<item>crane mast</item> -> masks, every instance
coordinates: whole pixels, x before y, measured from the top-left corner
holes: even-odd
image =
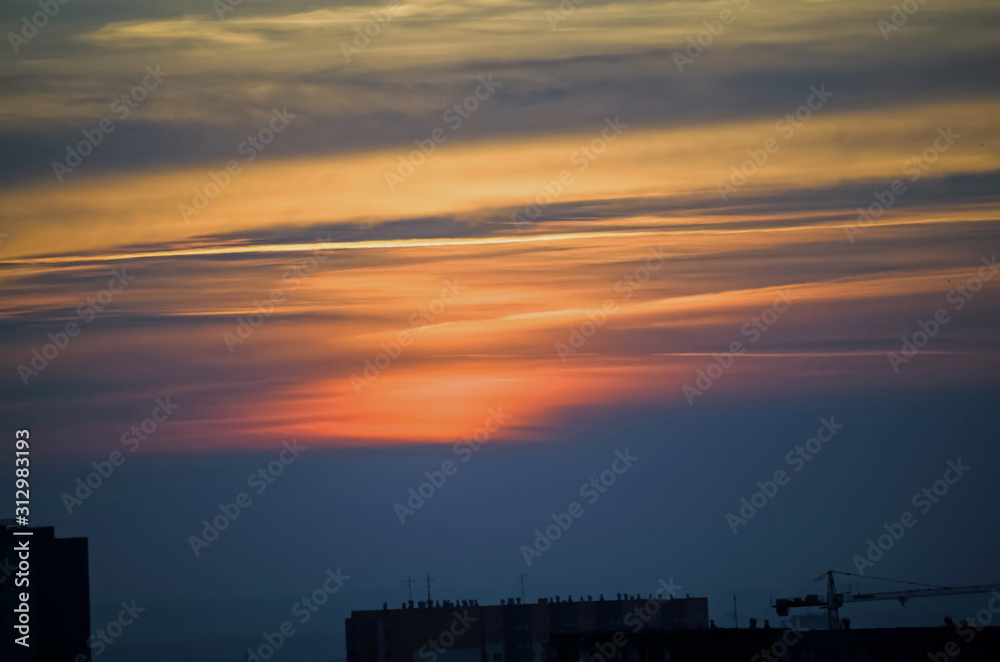
[[[860,577],[851,573],[830,570],[816,578],[814,582],[826,577],[827,583],[827,593],[825,597],[817,594],[809,594],[804,597],[773,600],[771,605],[779,616],[786,617],[791,609],[816,607],[826,609],[828,614],[828,624],[830,629],[840,629],[839,609],[846,603],[896,599],[903,605],[911,598],[959,595],[1000,591],[1000,584],[992,584],[957,587],[932,586],[927,588],[873,593],[852,592],[838,592],[834,578],[835,574]],[[869,579],[883,579],[870,576]],[[910,584],[915,582],[900,582]]]

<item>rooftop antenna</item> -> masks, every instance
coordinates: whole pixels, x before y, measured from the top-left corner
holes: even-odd
[[[427,594],[427,599],[429,603],[431,600],[431,595],[430,584],[432,580],[428,573],[426,576]]]
[[[408,575],[404,583],[407,584],[408,590],[408,598],[412,603],[413,598],[412,594],[412,590],[413,578]]]
[[[736,597],[735,591],[733,595],[734,611],[734,628],[738,628],[738,617]]]
[[[526,576],[523,572],[519,576],[520,580],[521,592],[521,602],[525,604],[525,583],[524,581]]]

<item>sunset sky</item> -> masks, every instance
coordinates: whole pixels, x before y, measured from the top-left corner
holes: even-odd
[[[829,566],[854,571],[851,556],[955,455],[977,456],[982,468],[919,534],[932,547],[947,535],[968,535],[967,576],[914,546],[872,574],[939,583],[995,582],[995,529],[957,528],[964,503],[997,502],[997,402],[1000,220],[1000,9],[994,1],[928,1],[909,16],[888,2],[744,0],[411,2],[371,3],[74,0],[28,38],[11,38],[0,63],[0,351],[3,357],[0,414],[7,430],[29,427],[39,439],[37,519],[56,524],[58,534],[90,536],[95,606],[145,594],[162,607],[123,648],[167,641],[180,617],[170,601],[267,597],[279,605],[242,634],[236,620],[198,634],[206,642],[225,629],[230,660],[283,613],[288,584],[308,588],[328,564],[365,567],[321,632],[302,637],[302,660],[342,656],[342,611],[400,601],[399,580],[428,568],[445,582],[505,598],[518,571],[533,574],[539,591],[610,592],[623,575],[638,592],[671,573],[695,595],[757,590],[763,619],[768,591],[789,592]],[[284,586],[272,577],[256,592],[239,570],[272,561],[269,534],[287,515],[248,512],[209,559],[192,557],[186,538],[246,481],[243,477],[295,437],[318,463],[289,468],[269,495],[295,510],[284,533],[319,556]],[[751,546],[752,526],[734,540],[723,516],[825,417],[851,411],[854,450],[815,469]],[[646,474],[607,499],[605,521],[579,522],[578,539],[527,570],[518,549],[619,447],[647,450]],[[472,467],[401,528],[391,506],[499,408],[509,416]],[[179,408],[78,513],[68,513],[61,497],[167,396]],[[887,506],[840,533],[837,549],[821,535],[834,516],[864,518],[874,488]],[[20,0],[0,7],[3,33],[19,34],[38,5]],[[814,544],[786,563],[767,545],[794,538],[802,526]],[[901,351],[940,309],[949,316],[914,356]],[[310,528],[329,516],[353,532],[343,548]],[[722,559],[721,544],[739,559],[769,558],[765,573]],[[647,549],[635,555],[601,546],[608,535]],[[505,531],[501,541],[471,543],[491,522]],[[184,577],[187,594],[159,578],[169,566]],[[678,515],[674,499],[697,503],[697,514]],[[860,209],[889,207],[859,224]],[[464,502],[483,516],[465,521]],[[725,600],[711,606],[724,621]]]

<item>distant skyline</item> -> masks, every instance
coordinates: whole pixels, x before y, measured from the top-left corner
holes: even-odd
[[[527,597],[649,591],[668,577],[709,602],[711,618],[728,624],[735,590],[741,618],[769,618],[768,596],[784,597],[828,568],[858,572],[870,542],[909,512],[915,522],[866,573],[947,586],[998,581],[993,507],[997,503],[1000,240],[1000,11],[995,2],[705,0],[456,3],[446,0],[362,4],[252,1],[18,2],[1,7],[0,103],[0,417],[8,428],[33,430],[33,525],[55,525],[57,535],[90,538],[95,628],[125,599],[150,608],[101,660],[153,659],[183,631],[190,660],[232,659],[337,567],[352,577],[290,645],[288,660],[342,658],[343,619],[350,610],[401,602],[407,574],[436,576],[443,597],[494,600],[519,595],[515,577],[528,573]],[[913,603],[903,613],[937,624],[943,607]],[[974,596],[951,602],[956,620],[978,604]],[[851,607],[891,625],[896,611]],[[948,463],[969,467],[953,484]]]

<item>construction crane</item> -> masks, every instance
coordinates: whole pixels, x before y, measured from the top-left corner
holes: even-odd
[[[815,594],[808,594],[804,597],[772,600],[771,605],[780,617],[787,617],[790,609],[816,607],[827,609],[829,629],[840,629],[839,610],[845,603],[896,599],[903,605],[911,598],[985,593],[1000,590],[1000,584],[996,584],[956,587],[936,586],[874,577],[862,577],[868,579],[873,579],[927,587],[927,588],[874,593],[850,592],[838,592],[834,579],[834,574],[861,577],[852,573],[829,570],[813,580],[810,584],[825,578],[827,579],[827,593],[825,597]]]

